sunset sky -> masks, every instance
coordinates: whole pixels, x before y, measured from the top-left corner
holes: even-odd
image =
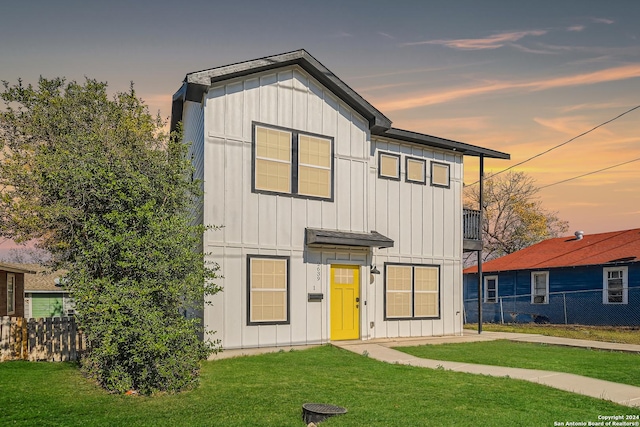
[[[566,141],[640,104],[640,0],[486,1],[347,1],[160,1],[27,0],[3,4],[0,16],[0,79],[15,83],[20,76],[27,83],[36,83],[39,75],[82,81],[85,76],[108,82],[111,91],[126,90],[131,82],[153,111],[169,117],[171,96],[179,87],[186,73],[303,48],[393,121],[393,126],[511,153],[512,161],[488,160],[485,169],[492,174]],[[587,234],[640,227],[640,108],[585,136],[515,169],[528,172],[540,187],[628,161],[638,161],[572,181],[540,189],[543,205],[570,223],[570,233],[579,229]],[[477,159],[468,157],[465,162],[468,184],[477,180]],[[0,249],[7,249],[11,242],[3,242]]]

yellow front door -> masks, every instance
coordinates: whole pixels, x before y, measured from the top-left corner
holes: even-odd
[[[331,340],[347,340],[360,338],[359,331],[359,266],[351,265],[331,265],[330,283],[331,287],[330,292],[330,301]]]

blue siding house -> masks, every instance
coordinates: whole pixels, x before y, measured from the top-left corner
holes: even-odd
[[[483,321],[501,323],[528,322],[566,324],[627,326],[640,326],[640,228],[599,234],[585,235],[581,232],[576,232],[575,236],[550,239],[508,255],[483,264],[482,297]],[[463,290],[466,322],[477,323],[478,273],[477,266],[464,269],[464,286]]]

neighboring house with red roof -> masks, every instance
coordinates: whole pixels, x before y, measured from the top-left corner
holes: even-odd
[[[640,325],[640,228],[634,229],[587,235],[577,231],[575,236],[550,239],[505,256],[483,264],[483,321],[528,321],[609,325]],[[468,322],[477,322],[478,274],[477,265],[464,270],[464,296]]]

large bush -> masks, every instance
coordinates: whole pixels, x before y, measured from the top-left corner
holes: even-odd
[[[192,202],[198,195],[198,182],[192,182],[187,150],[179,135],[169,136],[162,132],[164,122],[152,116],[133,90],[108,97],[106,84],[87,79],[83,84],[41,78],[37,87],[4,83],[3,99],[6,105],[0,116],[0,235],[20,242],[35,239],[40,247],[51,253],[52,268],[66,268],[69,272],[65,282],[76,302],[78,321],[88,341],[89,350],[81,362],[84,370],[108,390],[122,392],[132,389],[145,393],[180,390],[196,385],[199,362],[214,350],[214,343],[202,339],[202,326],[199,318],[187,315],[201,311],[205,296],[220,290],[213,282],[217,266],[205,266],[200,249],[203,227],[191,224]]]

